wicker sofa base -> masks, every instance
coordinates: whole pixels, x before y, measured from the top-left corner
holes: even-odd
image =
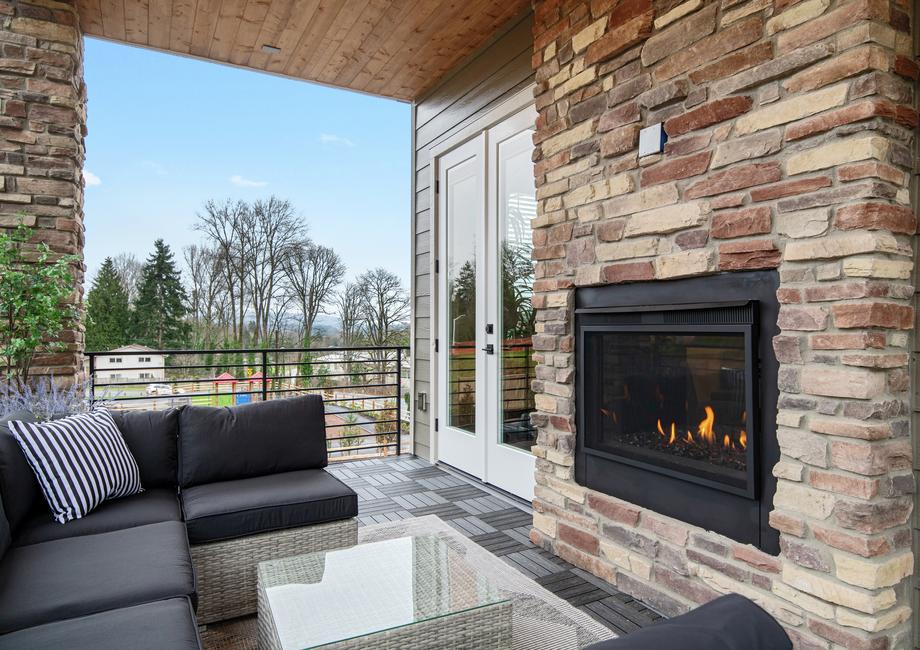
[[[201,625],[257,613],[257,567],[259,562],[332,549],[352,546],[357,543],[358,526],[355,518],[345,520],[271,532],[235,539],[192,545],[191,556],[196,573],[198,600],[197,619]]]

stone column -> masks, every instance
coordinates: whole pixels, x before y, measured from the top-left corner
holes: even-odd
[[[911,240],[917,228],[908,190],[916,115],[911,103],[919,71],[912,58],[910,2],[876,0],[536,0],[534,62],[537,84],[536,180],[539,209],[534,223],[537,380],[538,462],[533,541],[672,615],[731,590],[753,598],[782,622],[799,647],[877,650],[909,646],[912,481],[908,399],[908,332],[914,327]],[[781,553],[775,558],[754,548],[579,486],[573,479],[575,416],[572,306],[575,287],[770,268],[780,272],[780,335],[773,341],[780,368],[778,435],[782,458],[773,470],[778,482],[770,524],[781,532]],[[663,154],[637,158],[639,128],[663,122],[670,138]]]
[[[76,8],[72,1],[37,0],[17,1],[0,0],[0,227],[10,228],[21,222],[37,229],[35,241],[46,242],[55,253],[82,256],[84,240],[83,217],[83,185],[84,139],[86,131],[82,40]],[[42,355],[36,360],[34,373],[70,379],[80,371],[83,332],[79,323],[72,323],[59,337],[67,348],[63,351]],[[82,304],[83,262],[74,267],[75,283],[74,304]]]

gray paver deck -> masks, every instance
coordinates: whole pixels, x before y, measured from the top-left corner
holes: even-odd
[[[435,514],[466,536],[619,634],[626,634],[658,620],[661,616],[637,600],[598,578],[533,545],[528,538],[532,515],[526,505],[494,493],[486,487],[413,456],[403,456],[332,464],[327,470],[357,491],[359,497],[359,525],[369,525],[411,517]]]

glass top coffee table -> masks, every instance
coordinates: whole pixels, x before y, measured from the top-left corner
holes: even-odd
[[[508,648],[511,642],[512,603],[509,596],[494,585],[486,574],[471,564],[463,555],[436,536],[409,536],[261,563],[258,568],[259,634],[261,647],[282,650],[366,648],[370,649],[423,648]]]

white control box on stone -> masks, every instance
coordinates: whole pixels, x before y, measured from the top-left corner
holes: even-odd
[[[640,130],[639,141],[639,158],[646,156],[661,153],[667,140],[667,136],[663,127],[663,123],[658,123]]]

